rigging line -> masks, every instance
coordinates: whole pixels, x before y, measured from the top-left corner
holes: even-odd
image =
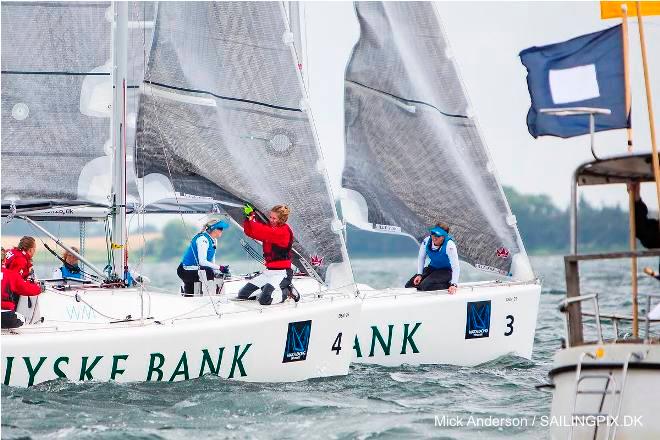
[[[73,76],[109,76],[112,74],[109,72],[81,72],[59,71],[24,71],[6,70],[2,70],[1,73],[4,74],[32,75],[50,75]]]
[[[356,81],[348,80],[347,78],[346,82],[354,84],[377,93],[382,94],[407,103],[414,103],[424,105],[430,107],[434,109],[441,114],[448,117],[467,119],[471,119],[467,115],[447,113],[439,109],[433,105],[429,103],[423,101],[407,99],[394,94],[390,93],[374,88],[365,85]]]
[[[215,93],[203,90],[191,89],[174,86],[148,80],[144,79],[144,83],[174,90],[207,95],[223,100],[247,103],[258,105],[270,108],[295,112],[302,112],[301,109],[282,106],[251,100],[224,96],[216,94]]]
[[[43,233],[36,228],[35,228],[33,224],[27,223],[32,229],[35,233],[34,234],[41,242],[46,250],[47,250],[52,254],[59,260],[66,265],[67,263],[53,250],[49,247],[40,234]],[[81,270],[81,273],[94,279],[97,280],[99,279],[98,275],[93,275],[88,273]],[[61,229],[60,231],[61,226],[58,224],[58,236],[62,237],[61,236]]]
[[[86,305],[92,310],[96,313],[104,317],[112,320],[117,321],[125,319],[126,318],[118,318],[107,315],[101,312],[86,301],[80,295],[76,293],[74,298],[76,302],[80,302]]]
[[[45,248],[54,256],[66,266],[69,266],[69,263],[68,263],[55,251],[51,248],[42,240],[42,242]],[[89,273],[81,269],[79,269],[80,273],[81,273],[86,276],[97,281],[101,280],[102,279],[98,275]]]

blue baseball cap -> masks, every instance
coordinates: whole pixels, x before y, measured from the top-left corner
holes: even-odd
[[[446,231],[442,228],[438,226],[436,226],[430,229],[431,236],[432,235],[439,237],[446,237],[449,235],[447,231]]]
[[[218,230],[224,230],[229,228],[229,223],[225,220],[220,220],[207,228],[208,231]]]

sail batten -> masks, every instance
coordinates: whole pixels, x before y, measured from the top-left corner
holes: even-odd
[[[410,235],[420,242],[428,233],[428,227],[439,221],[449,224],[462,259],[478,268],[504,275],[514,275],[514,260],[527,260],[514,220],[494,172],[494,168],[471,112],[456,66],[450,56],[449,47],[432,4],[424,2],[356,2],[355,8],[361,31],[345,73],[345,92],[346,156],[341,185],[346,189],[341,211],[348,221],[360,227],[385,232],[389,231]]]

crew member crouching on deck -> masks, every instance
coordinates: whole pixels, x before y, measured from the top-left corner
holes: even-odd
[[[460,273],[460,269],[457,248],[453,238],[449,233],[449,226],[440,222],[435,225],[430,231],[430,236],[425,238],[421,243],[418,255],[418,267],[417,274],[410,279],[405,286],[406,288],[415,287],[419,290],[424,291],[444,290],[447,289],[450,294],[454,294],[457,289],[457,285]],[[428,266],[424,266],[427,257],[430,261]]]
[[[3,266],[18,273],[24,280],[34,276],[32,260],[37,250],[35,238],[28,236],[23,236],[20,240],[18,246],[6,252],[6,258],[3,258]]]
[[[250,205],[246,205],[244,211],[246,218],[243,225],[244,233],[249,237],[262,242],[266,269],[263,273],[248,282],[238,293],[238,299],[250,299],[259,289],[258,302],[263,305],[270,305],[273,301],[273,292],[278,293],[276,302],[283,302],[289,297],[298,302],[300,298],[299,294],[292,289],[293,272],[291,268],[291,253],[294,241],[293,230],[286,224],[291,210],[285,205],[277,205],[272,208],[269,214],[269,224],[265,224],[256,219],[254,210]]]
[[[201,282],[199,272],[204,270],[207,281],[214,280],[216,274],[225,274],[229,272],[229,266],[220,266],[215,263],[216,245],[216,240],[220,238],[224,230],[229,227],[229,223],[225,220],[211,220],[204,225],[201,232],[195,235],[192,239],[182,258],[181,262],[177,269],[177,274],[184,284],[184,296],[193,296],[195,292],[195,283]]]
[[[43,292],[45,288],[43,284],[39,284],[24,280],[19,271],[5,268],[5,259],[6,253],[3,247],[2,252],[2,262],[1,301],[1,306],[2,310],[1,317],[1,328],[14,328],[22,326],[24,322],[24,317],[15,313],[16,307],[18,302],[19,296],[36,296]]]

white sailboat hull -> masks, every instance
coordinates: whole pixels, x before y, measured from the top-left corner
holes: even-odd
[[[660,346],[656,344],[626,343],[609,344],[597,345],[587,345],[560,350],[555,356],[550,376],[554,385],[551,415],[546,424],[550,429],[552,439],[597,440],[613,438],[620,440],[632,439],[639,440],[660,438],[660,402],[657,397],[660,393]],[[577,369],[581,354],[586,352],[594,356],[598,347],[603,350],[600,358],[587,358],[582,362],[581,377],[589,376],[593,379],[583,379],[580,384],[580,391],[589,391],[594,393],[581,393],[576,397],[576,387]],[[629,353],[637,353],[642,355],[641,359],[630,361],[624,384],[623,365]],[[614,378],[610,382],[610,391],[624,391],[602,394],[609,374]]]
[[[297,304],[290,300],[278,305],[261,306],[255,301],[231,301],[221,295],[214,297],[214,304],[206,297],[184,298],[178,295],[151,292],[140,300],[134,289],[96,289],[78,293],[78,301],[72,292],[56,292],[49,289],[39,299],[43,322],[25,326],[2,335],[2,378],[6,385],[24,387],[63,377],[72,381],[178,381],[196,378],[205,374],[214,374],[227,379],[255,382],[288,382],[328,376],[347,375],[351,359],[351,343],[359,319],[360,301],[348,295],[327,295],[322,298],[306,298]],[[112,322],[99,314],[110,315],[123,311],[139,318],[141,307],[150,310],[149,319]]]
[[[507,354],[511,354],[531,359],[541,287],[537,282],[519,283],[513,282],[463,283],[458,292],[450,296],[446,291],[432,292],[418,292],[413,289],[362,290],[364,299],[358,332],[354,343],[353,362],[390,366],[428,364],[449,364],[467,366],[477,365]]]

